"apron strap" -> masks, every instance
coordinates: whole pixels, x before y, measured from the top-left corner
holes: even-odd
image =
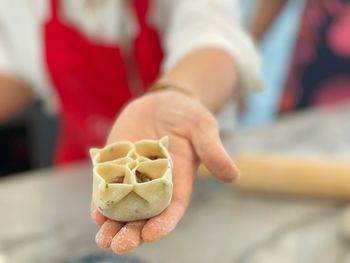
[[[50,6],[51,10],[51,14],[52,20],[56,21],[60,20],[58,19],[59,9],[59,0],[51,0],[50,2],[51,8]]]
[[[134,0],[132,1],[138,24],[140,29],[147,27],[147,15],[149,8],[149,4],[150,6],[149,0]]]
[[[134,42],[134,55],[138,68],[139,73],[141,78],[144,90],[145,90],[155,81],[159,74],[163,53],[161,45],[161,41],[159,37],[158,32],[148,23],[147,19],[147,15],[149,11],[150,7],[150,0],[132,0],[133,9],[135,14],[136,19],[139,27],[139,32]]]

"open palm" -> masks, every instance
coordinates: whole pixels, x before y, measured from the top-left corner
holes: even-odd
[[[96,242],[102,248],[111,248],[116,253],[121,254],[140,245],[144,241],[152,241],[159,240],[173,230],[184,214],[189,203],[192,190],[192,185],[199,162],[203,162],[214,175],[224,181],[232,181],[236,176],[238,172],[236,167],[224,149],[220,140],[215,119],[205,107],[185,95],[175,91],[164,91],[151,93],[132,102],[122,111],[110,133],[107,144],[124,140],[135,141],[145,139],[159,139],[165,135],[169,135],[169,151],[174,163],[173,180],[173,196],[169,207],[159,215],[150,219],[125,223],[107,219],[101,215],[93,205],[91,209],[92,220],[102,226],[96,236]]]

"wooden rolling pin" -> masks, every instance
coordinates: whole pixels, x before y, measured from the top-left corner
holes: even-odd
[[[238,189],[254,191],[280,193],[325,197],[331,197],[343,199],[350,199],[350,160],[345,160],[325,159],[314,157],[302,157],[285,155],[251,154],[238,154],[234,159],[241,172],[241,177],[234,184]],[[199,170],[199,175],[205,175],[210,173],[202,166]]]

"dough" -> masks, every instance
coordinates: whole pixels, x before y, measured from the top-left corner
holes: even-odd
[[[159,140],[142,140],[134,143],[125,141],[109,145],[101,149],[91,149],[90,153],[93,165],[93,201],[100,213],[109,218],[114,220],[126,222],[150,218],[159,214],[169,205],[172,195],[172,161],[168,151],[168,137],[164,137]]]

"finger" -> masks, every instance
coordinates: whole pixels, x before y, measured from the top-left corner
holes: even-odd
[[[114,237],[123,226],[125,224],[120,222],[110,220],[108,219],[103,224],[97,234],[95,238],[95,240],[97,244],[100,248],[105,249],[109,248]]]
[[[130,223],[125,224],[115,236],[112,241],[111,246],[112,249],[115,253],[120,255],[125,253],[139,246],[142,242],[141,233],[142,229],[146,222],[147,221],[141,220],[143,221],[128,222]]]
[[[237,167],[234,163],[229,155],[224,148],[219,135],[218,128],[216,122],[214,118],[208,118],[197,123],[197,127],[191,130],[191,135],[192,143],[195,150],[199,158],[213,175],[223,181],[230,182],[234,179],[239,175],[239,171]]]
[[[188,162],[183,161],[180,159],[175,157],[173,158],[174,164],[174,177],[173,175],[174,191],[172,200],[168,208],[159,215],[155,217],[148,220],[144,227],[142,231],[142,239],[149,242],[159,240],[167,235],[175,228],[177,224],[183,216],[188,206],[190,199],[195,171],[194,167]]]
[[[90,212],[91,218],[95,224],[101,225],[106,221],[106,217],[99,213],[99,212],[93,203],[92,201],[91,203],[91,207]]]
[[[177,203],[179,202],[171,203],[169,207],[159,215],[149,220],[144,227],[141,235],[143,240],[150,242],[162,239],[172,231],[176,226],[179,221],[182,217],[186,209],[184,205]]]

